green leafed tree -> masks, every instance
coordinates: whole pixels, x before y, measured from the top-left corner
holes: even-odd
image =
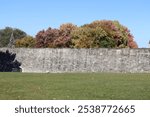
[[[9,43],[12,32],[13,34],[15,40],[18,39],[22,38],[28,35],[23,31],[19,29],[15,28],[7,27],[4,29],[0,29],[0,47],[7,47],[7,46]]]

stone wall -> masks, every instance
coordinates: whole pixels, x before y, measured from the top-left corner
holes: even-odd
[[[150,49],[47,49],[32,49],[16,48],[14,49],[9,49],[10,52],[16,53],[16,59],[22,63],[21,67],[23,72],[35,72],[44,73],[51,72],[49,73],[74,72],[130,72],[134,73],[139,72],[145,72],[150,73]],[[5,51],[8,49],[6,48],[0,48],[0,51]]]

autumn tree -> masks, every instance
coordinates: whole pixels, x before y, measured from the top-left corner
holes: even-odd
[[[93,28],[85,27],[81,27],[77,29],[72,32],[72,43],[73,43],[75,48],[111,48],[115,47],[115,43],[113,39],[109,37],[108,36],[106,32],[100,27]]]
[[[38,33],[36,36],[36,47],[41,48],[85,48],[136,48],[138,47],[133,37],[128,28],[122,25],[117,21],[105,20],[101,20],[99,21],[95,21],[89,24],[86,24],[80,27],[77,27],[77,26],[70,23],[64,24],[63,24],[57,29],[48,28],[47,30],[43,30],[39,32]]]
[[[66,23],[68,24],[62,24],[59,29],[60,31],[59,37],[55,40],[54,41],[54,46],[57,48],[71,48],[72,47],[71,36],[71,32],[77,28],[77,26],[71,23]]]
[[[95,21],[89,24],[87,24],[81,27],[88,27],[93,29],[94,27],[94,29],[98,27],[100,27],[106,32],[107,36],[108,37],[114,40],[115,42],[115,48],[125,48],[127,47],[132,48],[136,48],[138,47],[135,41],[134,40],[134,39],[128,28],[122,25],[117,21],[105,20],[101,20],[99,21]]]
[[[37,33],[36,38],[36,47],[41,48],[41,47],[46,48],[64,48],[71,47],[71,37],[70,35],[72,31],[73,30],[77,27],[76,26],[70,23],[66,24],[61,25],[59,29],[55,29],[49,28],[45,31],[46,30],[43,30]]]
[[[59,37],[60,31],[57,29],[48,28],[45,32],[45,30],[43,30],[37,33],[36,38],[36,47],[39,48],[43,48],[54,47],[53,43],[54,41],[55,40]]]
[[[30,48],[34,48],[35,46],[35,39],[31,36],[27,36],[20,39],[17,39],[15,43],[15,47],[20,48],[21,47]]]

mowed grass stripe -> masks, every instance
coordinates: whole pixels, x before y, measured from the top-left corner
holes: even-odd
[[[134,74],[100,73],[73,73],[51,74],[44,74],[24,73],[0,73],[0,99],[3,100],[33,100],[68,100],[111,100],[109,99],[118,100],[149,100],[150,98],[150,74]]]

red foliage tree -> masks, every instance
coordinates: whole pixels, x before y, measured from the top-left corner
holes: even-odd
[[[44,30],[37,33],[36,38],[36,47],[39,48],[44,48],[53,47],[53,44],[54,40],[55,40],[59,37],[60,33],[61,32],[57,29],[48,28],[45,32]]]
[[[72,47],[71,36],[71,32],[77,28],[77,26],[72,24],[73,23],[69,23],[65,24],[62,24],[59,29],[60,29],[60,34],[59,38],[57,38],[54,42],[55,47],[63,48],[67,48]]]

